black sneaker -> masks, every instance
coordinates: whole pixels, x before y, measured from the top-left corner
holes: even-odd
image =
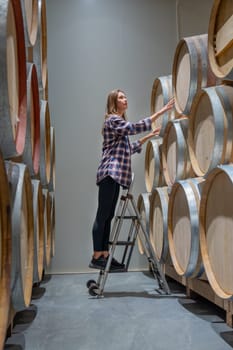
[[[105,256],[101,256],[97,259],[94,258],[94,256],[89,264],[90,269],[91,268],[100,269],[105,269],[106,263],[107,263],[107,259],[105,258],[103,257]]]
[[[113,257],[112,256],[111,267],[111,268],[115,268],[124,269],[125,268],[125,264],[123,264],[119,262]]]

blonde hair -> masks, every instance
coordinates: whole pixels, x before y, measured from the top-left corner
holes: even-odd
[[[105,115],[105,119],[106,119],[110,116],[108,115],[116,114],[117,112],[117,101],[118,95],[120,92],[125,94],[124,91],[123,91],[119,89],[115,89],[110,92],[107,98],[106,111]],[[123,119],[126,120],[126,114],[125,112],[122,116]]]

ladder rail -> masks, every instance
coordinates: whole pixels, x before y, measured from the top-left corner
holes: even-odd
[[[167,294],[171,294],[170,289],[168,285],[165,277],[160,264],[156,256],[153,248],[148,236],[146,229],[142,220],[141,221],[141,216],[139,212],[135,202],[133,198],[132,197],[131,203],[134,209],[141,227],[142,233],[143,233],[146,244],[144,244],[144,248],[148,259],[150,263],[155,264],[155,266],[159,274],[160,275],[158,276],[156,272],[156,276],[157,278],[159,283],[161,282],[158,277],[161,276],[159,277],[161,278],[163,285],[164,283],[164,288]],[[144,243],[143,239],[142,242]]]
[[[126,266],[126,270],[128,270],[129,265],[131,258],[134,247],[135,242],[136,238],[136,227],[135,219],[133,219],[130,226],[129,235],[128,233],[127,241],[128,243],[131,242],[130,248],[129,245],[126,245],[123,255],[122,260],[122,262],[123,264],[126,258],[127,257]],[[128,258],[127,256],[127,252],[128,254]]]
[[[127,196],[124,198],[120,198],[125,200],[124,201],[124,205],[123,203],[121,214],[119,218],[118,219],[118,215],[116,218],[114,227],[115,231],[113,236],[113,240],[110,251],[109,250],[109,255],[107,263],[105,269],[100,271],[99,277],[97,283],[99,287],[98,295],[103,295],[104,288],[110,268],[111,264],[112,258],[114,254],[120,232],[123,222],[126,211],[128,204],[129,199]]]

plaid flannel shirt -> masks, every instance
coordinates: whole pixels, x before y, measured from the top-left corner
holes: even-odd
[[[102,158],[99,165],[97,173],[97,186],[101,180],[108,176],[112,177],[115,181],[125,188],[128,188],[131,182],[132,175],[131,168],[131,155],[135,153],[140,153],[142,148],[140,143],[138,140],[130,143],[128,136],[137,134],[151,130],[151,118],[145,118],[135,123],[131,123],[116,115],[111,115],[104,121],[103,133],[103,137]]]

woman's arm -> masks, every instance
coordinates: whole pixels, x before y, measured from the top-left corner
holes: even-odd
[[[113,115],[106,121],[108,122],[110,127],[119,135],[133,135],[145,132],[151,130],[151,123],[155,121],[158,117],[167,111],[173,108],[174,104],[174,98],[172,98],[161,110],[155,113],[149,117],[143,119],[137,122],[133,123],[125,120],[119,116],[115,115]]]
[[[172,98],[162,109],[156,112],[152,115],[150,116],[152,124],[158,117],[159,117],[167,111],[173,108],[174,106],[174,98]]]
[[[151,130],[151,118],[149,117],[143,119],[137,122],[131,123],[133,122],[126,121],[122,118],[120,116],[114,115],[113,115],[106,121],[112,130],[114,130],[116,134],[123,136],[124,135],[134,135],[145,132]]]

